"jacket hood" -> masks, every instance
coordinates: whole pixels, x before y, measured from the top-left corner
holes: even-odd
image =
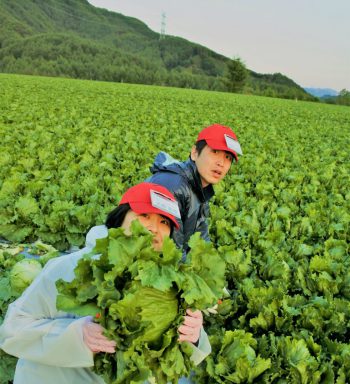
[[[184,170],[182,166],[182,162],[178,161],[168,154],[164,152],[159,152],[156,157],[154,162],[150,169],[152,173],[155,173],[159,171],[167,171],[175,173],[182,174],[184,173]]]
[[[86,239],[85,246],[91,248],[95,247],[97,238],[98,239],[100,239],[108,236],[108,230],[106,226],[104,225],[98,225],[100,226],[95,226],[90,229],[86,236]]]
[[[196,164],[190,158],[183,162],[178,161],[168,154],[164,152],[160,152],[156,157],[154,162],[152,166],[150,167],[150,171],[154,174],[161,171],[171,172],[183,176],[187,179],[191,186],[194,192],[197,194],[201,201],[207,201],[214,195],[214,191],[212,185],[205,188],[202,187],[200,176],[197,170]]]

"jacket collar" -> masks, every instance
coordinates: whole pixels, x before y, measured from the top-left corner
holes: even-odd
[[[203,189],[201,179],[196,166],[195,162],[189,157],[187,161],[182,162],[178,161],[173,158],[168,154],[164,152],[159,152],[153,164],[150,169],[152,173],[156,173],[162,171],[172,172],[177,174],[181,174],[185,175],[189,182],[194,192],[198,197],[201,202],[207,202],[214,194],[214,190],[212,185],[209,185]]]

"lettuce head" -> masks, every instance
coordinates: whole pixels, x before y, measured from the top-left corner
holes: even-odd
[[[182,255],[170,238],[165,239],[162,252],[156,252],[152,247],[152,235],[137,222],[132,222],[131,236],[126,236],[122,228],[110,229],[108,237],[98,240],[92,253],[80,259],[75,270],[75,278],[72,282],[58,281],[56,285],[58,290],[57,309],[78,315],[92,315],[106,329],[105,336],[116,341],[116,354],[96,354],[94,369],[109,384],[141,383],[153,376],[158,384],[177,383],[181,376],[188,376],[193,366],[190,358],[192,349],[189,343],[178,343],[178,327],[182,323],[186,308],[203,309],[214,305],[221,295],[224,286],[225,264],[212,245],[201,239],[197,233],[191,240],[191,251],[185,263],[181,263]]]
[[[40,262],[34,259],[23,259],[15,264],[12,269],[10,273],[10,282],[12,291],[16,294],[20,294],[30,285],[37,275],[41,272],[42,268]]]

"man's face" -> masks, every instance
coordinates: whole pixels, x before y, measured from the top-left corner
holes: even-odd
[[[233,160],[233,156],[228,152],[221,150],[215,150],[206,145],[202,150],[199,155],[195,146],[192,147],[191,154],[191,159],[196,163],[197,169],[201,178],[202,186],[205,187],[211,184],[216,184],[224,178],[230,168],[231,164]]]

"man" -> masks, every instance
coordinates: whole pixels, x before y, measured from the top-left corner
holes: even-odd
[[[189,250],[188,243],[189,238],[196,232],[200,232],[202,238],[208,241],[210,240],[209,236],[207,219],[209,215],[209,200],[214,194],[213,185],[221,181],[225,176],[229,170],[233,160],[238,161],[238,154],[242,155],[241,147],[234,132],[228,127],[217,124],[215,124],[203,129],[199,134],[196,142],[191,150],[190,157],[187,161],[181,162],[174,159],[166,153],[160,152],[157,156],[151,170],[153,174],[147,181],[162,185],[171,191],[174,195],[178,202],[181,216],[178,220],[179,224],[179,229],[173,232],[173,238],[178,247],[182,249],[186,254]]]

